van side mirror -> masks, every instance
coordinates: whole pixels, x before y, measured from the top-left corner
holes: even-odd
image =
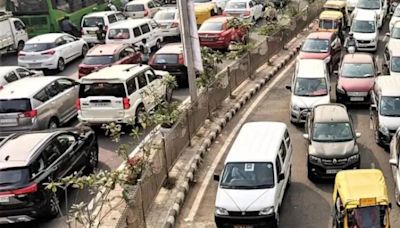
[[[397,159],[393,158],[391,159],[389,159],[389,164],[393,166],[398,167],[398,164]]]
[[[278,176],[278,183],[283,180],[285,179],[285,177],[284,173],[280,173]]]
[[[309,137],[309,134],[303,134],[303,138],[307,139],[308,141]]]
[[[290,85],[286,85],[285,88],[290,91],[291,91],[291,86]]]
[[[213,178],[214,177],[213,179],[215,179],[213,180],[219,182],[220,178],[219,174],[214,174]]]
[[[356,132],[356,138],[360,138],[361,137],[361,133],[360,132]]]

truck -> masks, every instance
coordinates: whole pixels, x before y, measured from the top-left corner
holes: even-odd
[[[25,24],[21,20],[17,18],[13,18],[11,13],[7,12],[0,12],[0,54],[2,54],[13,51],[19,51],[23,49],[26,41],[28,40],[28,35],[25,29],[26,29]]]

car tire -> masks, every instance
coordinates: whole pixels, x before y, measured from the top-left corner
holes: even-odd
[[[87,45],[85,45],[87,44],[83,45],[81,53],[82,58],[83,56],[84,58],[87,53],[89,49]]]
[[[23,41],[19,41],[17,47],[17,52],[21,51],[21,49],[22,51],[25,45],[25,42]]]
[[[98,164],[99,159],[98,154],[98,148],[97,143],[90,148],[88,160],[88,164],[86,171],[85,169],[85,174],[90,174],[94,171]]]
[[[57,196],[57,193],[54,193],[53,197],[50,198],[48,203],[47,208],[44,214],[44,218],[48,219],[52,219],[57,217],[59,215],[60,209],[59,200]]]
[[[156,45],[156,50],[157,50],[161,49],[161,41],[159,40],[157,40]]]
[[[52,117],[54,118],[51,118],[48,125],[48,129],[55,129],[59,127],[59,122],[56,118]]]
[[[145,113],[145,109],[143,104],[140,104],[137,108],[135,112],[135,125],[141,127],[142,127],[141,124],[142,120],[141,119],[141,115],[142,117]]]
[[[65,69],[65,63],[63,59],[61,58],[59,58],[57,64],[57,71],[60,72],[64,71]]]
[[[276,219],[274,219],[272,227],[274,228],[278,228],[279,226],[279,213],[280,209],[279,207],[276,213],[275,218]]]

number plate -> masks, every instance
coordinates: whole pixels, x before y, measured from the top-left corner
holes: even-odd
[[[364,101],[364,97],[350,97],[350,101]]]
[[[0,125],[17,125],[17,119],[0,119]]]
[[[329,174],[335,174],[339,172],[341,170],[335,169],[329,169],[331,170],[326,170],[326,173]]]
[[[88,31],[88,35],[89,34],[95,35],[96,33],[96,31]]]
[[[41,67],[41,63],[32,63],[34,64],[29,64],[29,67]]]
[[[94,106],[99,107],[104,107],[109,105],[109,103],[95,103]]]
[[[9,201],[9,197],[0,197],[0,203],[9,203],[10,199]]]

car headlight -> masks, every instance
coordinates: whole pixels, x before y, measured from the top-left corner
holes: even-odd
[[[296,105],[295,104],[291,106],[292,110],[295,111],[300,111],[300,108]]]
[[[351,163],[358,161],[360,156],[359,154],[354,154],[356,155],[353,155],[348,158],[348,162]]]
[[[311,155],[309,155],[309,158],[310,162],[317,163],[321,163],[321,159],[315,156]]]
[[[221,207],[216,207],[215,212],[216,215],[229,215],[227,210]]]
[[[324,61],[325,63],[329,63],[331,59],[331,56],[329,56],[325,58]]]
[[[260,210],[259,215],[269,215],[273,213],[274,213],[274,206],[269,206],[271,207],[262,208],[264,209]]]
[[[379,130],[382,134],[387,135],[389,135],[389,131],[387,127],[379,125]]]

